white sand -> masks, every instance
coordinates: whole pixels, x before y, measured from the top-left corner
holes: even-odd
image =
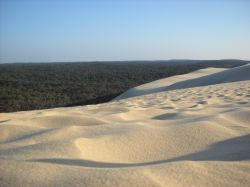
[[[163,79],[158,80],[145,84],[139,86],[134,88],[132,88],[115,98],[114,101],[118,100],[125,99],[132,97],[149,94],[156,93],[164,91],[171,85],[175,83],[187,80],[191,80],[192,79],[197,78],[222,71],[226,69],[218,68],[207,68],[205,69],[201,69],[188,74],[174,76]]]
[[[250,186],[250,69],[250,65],[224,70],[211,68],[197,71],[192,73],[160,80],[132,89],[114,102],[102,104],[79,107],[64,108],[0,114],[0,186],[137,186]]]

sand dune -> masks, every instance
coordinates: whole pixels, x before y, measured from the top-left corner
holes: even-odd
[[[250,180],[250,68],[250,64],[239,68],[227,69],[218,69],[212,68],[201,70],[191,73],[160,80],[132,89],[126,92],[112,102],[102,104],[67,108],[60,108],[22,112],[0,114],[0,186],[212,186],[250,186]]]
[[[204,86],[223,83],[240,81],[249,80],[250,78],[250,66],[248,63],[247,65],[230,69],[214,68],[210,68],[198,70],[194,72],[187,74],[175,76],[168,78],[159,80],[133,88],[122,94],[114,99],[115,100],[125,99],[128,98],[143,95],[155,93],[165,91],[188,88],[193,87]]]
[[[212,74],[218,72],[225,70],[226,69],[220,68],[205,68],[207,69],[203,69],[195,71],[191,73],[180,75],[170,77],[163,79],[158,80],[145,84],[139,86],[134,88],[132,88],[115,98],[114,100],[126,99],[132,97],[149,94],[155,93],[163,91],[166,91],[166,88],[175,83],[192,79],[202,77],[206,75]]]

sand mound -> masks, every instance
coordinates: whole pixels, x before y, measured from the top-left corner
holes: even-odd
[[[225,83],[230,82],[242,81],[246,80],[250,80],[250,64],[248,64],[246,65],[226,70],[205,76],[204,76],[190,80],[187,80],[175,83],[170,86],[166,88],[166,90],[181,89],[200,86],[205,86],[209,85]]]
[[[117,100],[124,99],[137,96],[149,94],[178,89],[181,89],[193,87],[204,86],[223,83],[240,81],[249,80],[250,78],[250,64],[249,64],[231,69],[209,68],[196,71],[188,74],[175,76],[168,78],[159,80],[133,88],[122,94],[114,99],[115,101]]]
[[[103,104],[78,107],[10,113],[0,113],[0,186],[212,186],[250,186],[250,153],[249,149],[250,143],[250,81],[247,74],[249,66],[242,67],[226,70],[213,69],[201,70],[189,74],[169,78],[169,83],[165,87],[180,83],[189,77],[190,84],[183,84],[190,88],[176,89],[149,94],[150,89],[157,89],[163,86],[167,79],[160,80],[137,88],[146,91],[144,95]]]
[[[138,86],[139,87],[132,88],[122,94],[118,96],[113,100],[117,101],[116,100],[124,99],[137,96],[155,93],[161,92],[166,90],[167,87],[171,85],[180,81],[188,80],[204,76],[225,70],[226,69],[218,68],[205,68],[207,69],[202,69],[186,74],[174,76],[158,80],[145,84]]]

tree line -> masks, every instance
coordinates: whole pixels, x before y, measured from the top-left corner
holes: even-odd
[[[107,102],[128,89],[139,85],[159,79],[175,75],[184,74],[199,69],[209,67],[216,67],[229,68],[245,64],[250,62],[237,60],[208,60],[204,61],[194,60],[171,60],[169,61],[133,61],[111,62],[95,62],[49,63],[22,63],[0,64],[0,112],[9,112],[60,107],[93,104]]]

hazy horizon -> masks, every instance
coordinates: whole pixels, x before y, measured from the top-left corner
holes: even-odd
[[[4,62],[0,62],[0,64],[4,64],[27,63],[83,63],[100,62],[135,62],[145,62],[150,61],[148,62],[159,61],[194,61],[221,61],[225,60],[246,61],[250,61],[250,59],[148,59],[142,60],[136,59],[132,59],[130,60],[74,60],[56,61],[22,61]]]
[[[226,60],[231,61],[250,61],[250,60],[240,59],[160,59],[156,60],[154,59],[144,60],[140,60],[134,59],[136,60],[98,60],[80,61],[82,60],[76,61],[29,61],[5,62],[0,62],[0,64],[16,64],[21,63],[19,64],[26,63],[45,63],[43,64],[50,63],[93,63],[91,62],[95,63],[98,62],[96,63],[115,62],[119,62],[123,63],[130,62],[161,62],[167,61],[165,62],[178,61],[228,61]]]
[[[250,60],[250,1],[244,0],[232,1],[234,0],[208,0],[204,1],[192,0],[185,1],[179,0],[175,1],[149,0],[144,1],[140,0],[113,1],[113,0],[102,1],[98,0],[88,1],[46,0],[42,1],[32,0],[25,0],[21,1],[13,0],[0,0],[0,63],[37,62],[79,62],[102,61],[139,61],[196,59],[203,60],[231,59]]]

